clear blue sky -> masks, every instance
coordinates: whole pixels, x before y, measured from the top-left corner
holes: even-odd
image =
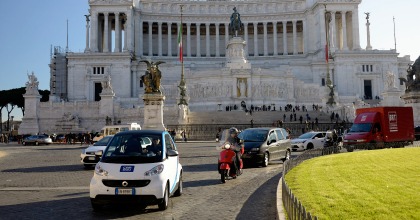
[[[66,48],[66,24],[68,19],[69,39],[69,49],[74,52],[82,52],[85,47],[85,14],[88,14],[88,0],[0,0],[0,7],[2,11],[0,15],[0,27],[1,31],[0,38],[0,91],[24,86],[27,80],[27,73],[34,72],[40,82],[39,89],[49,89],[49,75],[50,49],[51,45]],[[362,48],[366,48],[366,22],[364,12],[370,12],[371,42],[373,49],[389,49],[394,48],[393,17],[395,17],[397,42],[397,51],[401,56],[410,55],[413,62],[420,56],[420,28],[418,28],[420,0],[406,0],[402,1],[390,0],[363,0],[359,8],[360,39]],[[21,117],[21,112],[18,110],[11,113],[17,118]],[[3,120],[5,120],[5,112],[3,112]]]

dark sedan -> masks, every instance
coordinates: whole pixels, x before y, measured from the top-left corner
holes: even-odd
[[[251,162],[260,164],[265,167],[268,166],[269,161],[273,160],[278,159],[286,160],[290,158],[291,147],[291,143],[288,132],[282,128],[248,128],[241,132],[238,137],[244,141],[244,154],[241,156],[245,164]]]

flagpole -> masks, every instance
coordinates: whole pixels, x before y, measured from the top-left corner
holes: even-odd
[[[395,53],[397,51],[396,36],[395,21],[395,17],[393,17],[394,32],[394,39]]]
[[[184,71],[183,52],[183,28],[182,13],[183,5],[180,5],[181,22],[180,26],[179,35],[179,47],[180,45],[179,52],[179,56],[181,63],[181,78],[178,88],[179,86],[180,92],[180,97],[178,105],[188,105],[186,98],[186,85],[184,77]]]
[[[326,4],[324,4],[325,9],[324,14],[325,23],[326,39],[326,45],[325,49],[326,57],[327,75],[326,84],[329,89],[330,89],[329,93],[329,97],[327,103],[325,103],[331,106],[334,104],[335,104],[334,97],[334,85],[330,78],[329,55],[329,46],[330,48],[329,41],[329,19],[331,19],[327,17],[327,11]]]

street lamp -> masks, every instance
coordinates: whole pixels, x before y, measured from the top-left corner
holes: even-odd
[[[9,131],[13,131],[14,125],[13,127],[13,122],[14,116],[11,116],[11,130]]]

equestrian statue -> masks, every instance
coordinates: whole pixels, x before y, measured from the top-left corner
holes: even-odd
[[[240,15],[237,11],[236,7],[234,7],[233,10],[234,11],[231,16],[230,19],[230,24],[229,26],[230,32],[234,38],[238,36],[238,32],[242,30],[242,24],[241,20]]]

